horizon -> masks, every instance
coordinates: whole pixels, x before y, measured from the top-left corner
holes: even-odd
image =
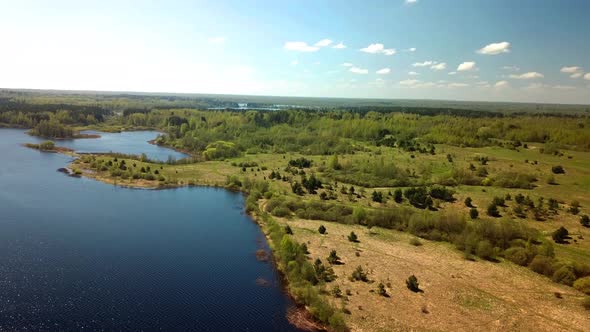
[[[131,1],[120,4],[110,1],[81,4],[71,1],[44,2],[31,0],[0,5],[0,28],[11,33],[6,36],[6,44],[16,51],[0,54],[0,86],[8,90],[85,91],[111,93],[200,94],[343,99],[407,100],[574,105],[590,105],[590,64],[584,55],[590,53],[584,15],[590,4],[583,1],[535,1],[479,3],[462,0],[446,3],[424,0],[372,1],[368,3],[352,1],[343,6],[337,2],[276,3],[268,1],[254,1],[258,6],[231,0],[216,3],[175,1],[164,5]]]

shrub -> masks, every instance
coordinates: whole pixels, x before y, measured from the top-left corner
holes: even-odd
[[[331,292],[334,297],[338,298],[342,297],[342,292],[338,285],[334,286],[334,287]]]
[[[430,189],[430,196],[434,198],[442,200],[447,202],[451,202],[454,201],[454,191],[450,190],[445,187],[437,186],[434,187]]]
[[[352,281],[359,281],[368,282],[368,277],[366,273],[360,265],[353,271],[351,278]]]
[[[564,168],[560,165],[556,166],[553,166],[552,168],[552,172],[555,174],[564,174],[565,172]]]
[[[401,203],[403,201],[403,197],[402,190],[400,189],[396,189],[394,192],[394,201],[397,203]]]
[[[469,213],[472,220],[473,219],[477,219],[479,214],[477,209],[475,208],[471,208]]]
[[[318,232],[321,234],[325,234],[326,232],[326,228],[322,225],[320,225],[318,229]]]
[[[577,201],[572,201],[572,203],[570,205],[569,212],[575,215],[577,215],[580,211],[580,203]]]
[[[574,282],[573,287],[578,290],[588,295],[590,295],[590,277],[585,277],[579,279]]]
[[[380,203],[384,202],[383,201],[383,192],[373,191],[372,196],[372,201]]]
[[[552,258],[546,256],[540,255],[536,255],[533,259],[529,265],[529,268],[535,272],[546,276],[552,276],[554,273],[553,262],[554,262]]]
[[[411,238],[409,242],[412,245],[417,246],[421,246],[422,244],[422,242],[417,238]]]
[[[387,292],[383,283],[379,283],[377,289],[377,293],[381,296],[387,296]]]
[[[475,254],[479,257],[488,260],[492,259],[494,255],[494,251],[493,247],[489,241],[487,240],[482,240],[484,241],[479,241],[477,245]]]
[[[286,217],[290,215],[291,215],[291,211],[287,208],[282,206],[276,206],[271,212],[271,213],[273,216],[282,217]]]
[[[564,243],[565,240],[569,237],[569,233],[567,229],[565,227],[561,226],[561,227],[552,233],[552,239],[557,243]]]
[[[572,285],[576,279],[576,277],[574,273],[572,268],[568,266],[562,266],[562,267],[555,271],[551,279],[555,282],[564,284],[569,286],[573,286]]]
[[[580,219],[580,224],[585,227],[590,227],[590,217],[587,215],[583,215]]]
[[[289,225],[285,225],[284,230],[286,234],[292,235],[293,233],[293,232],[290,226]]]
[[[328,263],[332,264],[336,264],[340,262],[340,258],[337,254],[336,250],[332,250],[327,258]]]
[[[419,285],[417,278],[413,275],[412,275],[406,280],[406,284],[407,288],[414,292],[420,292]]]
[[[464,202],[465,206],[469,207],[473,207],[472,205],[472,201],[471,197],[467,197]]]
[[[353,232],[351,232],[348,236],[348,240],[351,242],[358,242],[358,238],[356,234]]]
[[[504,257],[509,260],[516,264],[523,266],[527,266],[529,262],[529,256],[527,251],[525,248],[517,247],[511,247],[504,252]]]
[[[499,217],[501,216],[498,209],[497,205],[493,203],[492,203],[488,206],[487,210],[487,214],[490,216],[495,217]]]

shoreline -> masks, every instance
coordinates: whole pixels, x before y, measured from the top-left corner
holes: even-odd
[[[71,156],[76,157],[66,168],[79,171],[76,177],[83,177],[111,185],[129,189],[144,190],[158,190],[175,189],[187,187],[192,187],[215,188],[241,193],[244,197],[244,203],[243,207],[245,212],[258,226],[266,239],[268,247],[271,252],[273,267],[278,273],[284,293],[293,301],[294,306],[288,309],[285,314],[288,321],[295,327],[304,331],[329,331],[330,327],[316,320],[306,306],[295,298],[290,289],[289,281],[287,280],[286,273],[280,266],[277,260],[278,258],[274,249],[278,245],[273,242],[269,235],[268,227],[258,213],[245,211],[246,203],[246,198],[250,194],[241,188],[237,188],[219,183],[208,183],[201,180],[191,184],[185,183],[168,184],[163,184],[156,180],[152,181],[148,180],[138,179],[118,180],[109,176],[103,176],[87,168],[81,167],[75,162],[80,159],[80,154],[72,151],[72,153],[63,153]],[[58,154],[63,152],[57,151]]]

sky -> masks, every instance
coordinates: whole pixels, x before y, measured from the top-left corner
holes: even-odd
[[[236,94],[290,96],[406,99],[432,99],[590,104],[590,1],[582,0],[361,0],[302,0],[128,1],[0,0],[0,88]]]

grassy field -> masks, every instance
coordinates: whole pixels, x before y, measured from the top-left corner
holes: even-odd
[[[330,250],[336,250],[344,264],[333,266],[338,279],[321,287],[334,306],[343,310],[347,324],[354,330],[364,331],[417,330],[463,330],[474,329],[497,330],[583,330],[582,326],[590,326],[590,318],[581,305],[583,294],[499,257],[496,262],[466,260],[465,255],[448,243],[419,240],[423,245],[416,246],[409,243],[415,236],[393,230],[304,219],[290,215],[276,220],[292,228],[295,240],[308,246],[310,263],[319,258],[325,262]],[[557,260],[590,264],[590,229],[580,226],[580,215],[589,213],[590,152],[562,151],[563,156],[541,154],[541,144],[530,144],[528,149],[514,150],[500,147],[462,148],[438,144],[436,155],[411,153],[395,148],[373,147],[354,154],[339,156],[340,164],[360,164],[380,160],[404,170],[426,185],[446,177],[455,169],[468,169],[472,163],[478,169],[477,157],[487,156],[487,178],[507,171],[534,175],[538,179],[530,189],[461,185],[453,186],[455,202],[435,201],[436,213],[451,213],[465,215],[468,223],[477,223],[484,219],[515,220],[540,231],[547,242],[552,242],[551,233],[562,225],[570,231],[571,239],[566,244],[554,244]],[[131,173],[141,173],[141,169],[147,169],[163,178],[151,180],[114,177],[107,171],[96,170],[95,165],[116,161],[114,157],[106,155],[83,156],[70,166],[84,175],[118,185],[158,188],[189,185],[226,186],[236,180],[241,182],[261,180],[267,182],[273,197],[287,197],[306,202],[322,202],[319,193],[328,192],[332,195],[329,202],[354,208],[361,207],[371,210],[405,207],[416,210],[405,200],[397,204],[389,193],[399,188],[393,187],[370,188],[341,182],[334,179],[338,174],[328,169],[331,156],[305,156],[287,153],[246,155],[226,160],[173,165],[152,163],[119,157],[116,162],[124,160]],[[318,189],[318,194],[297,195],[292,192],[291,181],[270,180],[271,173],[290,174],[285,171],[289,161],[302,157],[310,159],[313,166],[304,169],[307,176],[313,174],[322,180],[324,189]],[[538,222],[530,212],[522,219],[513,212],[516,194],[528,196],[536,203],[541,196],[546,201],[551,197],[559,202],[559,208]],[[488,217],[485,212],[493,197],[504,197],[508,194],[512,197],[500,210],[501,218]],[[349,277],[356,266],[362,266],[369,274],[370,283],[349,281]],[[416,275],[424,292],[414,293],[406,289],[405,280],[412,274]],[[480,214],[477,220],[468,220],[469,209],[464,203],[465,197],[471,197]],[[557,165],[565,167],[565,174],[553,174],[556,184],[548,184],[546,179],[552,176],[551,168]],[[577,216],[567,211],[574,199],[580,202],[581,211]],[[379,204],[371,199],[373,190],[384,193],[385,201]],[[377,289],[379,282],[384,284],[389,297],[378,296]],[[353,244],[346,237],[353,230],[361,241]],[[338,299],[329,295],[337,285],[344,295]],[[339,189],[355,186],[357,195],[351,195]],[[317,230],[320,224],[329,229],[325,235],[320,235]]]

